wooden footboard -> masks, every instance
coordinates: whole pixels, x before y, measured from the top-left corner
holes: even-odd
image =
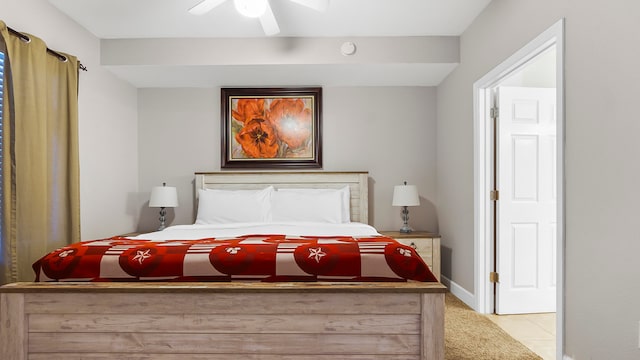
[[[76,359],[150,359],[158,360],[191,359],[223,360],[232,359],[290,360],[333,359],[396,359],[401,360],[444,359],[444,286],[438,283],[122,283],[17,283],[0,287],[0,346],[5,360]]]

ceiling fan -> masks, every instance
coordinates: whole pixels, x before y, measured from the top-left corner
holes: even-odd
[[[233,0],[236,10],[243,15],[254,18],[258,18],[266,35],[274,35],[280,32],[278,24],[268,0]],[[210,11],[227,0],[202,0],[188,10],[191,14],[202,15]],[[318,11],[323,12],[328,8],[329,0],[288,0]]]

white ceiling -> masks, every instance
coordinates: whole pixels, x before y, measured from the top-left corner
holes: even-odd
[[[383,36],[460,35],[490,0],[332,0],[327,11],[320,13],[287,0],[269,0],[281,29],[280,36],[308,37]],[[260,37],[264,36],[258,20],[244,17],[236,12],[232,0],[227,1],[203,16],[192,15],[186,11],[201,0],[49,0],[58,8],[99,38],[153,38],[176,37]]]
[[[333,37],[337,38],[364,37],[459,36],[491,0],[331,0],[327,12],[320,13],[287,0],[269,0],[282,32],[274,37]],[[48,0],[55,6],[97,37],[103,39],[178,38],[261,38],[265,36],[258,20],[244,17],[236,12],[232,0],[228,0],[205,15],[199,16],[190,14],[186,11],[201,0]],[[366,67],[366,82],[356,79],[349,79],[350,72],[356,74],[353,61],[347,64],[313,65],[309,72],[316,75],[308,79],[299,76],[307,72],[296,69],[295,76],[281,81],[291,85],[301,84],[336,85],[402,85],[403,79],[413,79],[405,85],[436,85],[452,70],[452,66],[433,66],[439,64],[425,64],[419,73],[414,72],[421,64],[387,64],[378,66],[375,59],[365,59],[361,64]],[[193,67],[175,66],[174,80],[164,78],[159,74],[167,74],[166,66],[154,72],[154,66],[129,66],[121,64],[108,67],[117,74],[138,87],[207,86],[236,85],[218,82],[216,76],[223,73],[229,78],[239,79],[230,74],[243,67],[217,65]],[[316,78],[327,75],[326,79],[336,79],[318,84]],[[416,75],[425,81],[415,80]],[[181,72],[185,72],[185,78],[180,77]],[[196,74],[202,70],[202,77]]]

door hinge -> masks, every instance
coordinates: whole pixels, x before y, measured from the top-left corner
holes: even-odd
[[[494,119],[497,119],[498,117],[498,108],[496,107],[492,107],[490,110],[490,117]]]
[[[493,283],[498,283],[499,281],[499,274],[496,272],[491,272],[490,275],[490,282]]]
[[[493,201],[498,201],[499,199],[499,191],[497,190],[494,190],[490,191],[490,199]]]

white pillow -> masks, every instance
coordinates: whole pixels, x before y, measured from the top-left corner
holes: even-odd
[[[197,217],[195,224],[222,224],[242,222],[266,222],[270,217],[271,196],[274,188],[270,186],[261,190],[239,190],[199,189],[199,196]]]
[[[321,196],[333,193],[339,193],[341,200],[340,210],[341,216],[341,223],[350,223],[350,190],[349,186],[344,186],[343,188],[337,189],[331,189],[295,188],[281,188],[273,193],[282,192],[290,192],[300,194],[304,194]]]
[[[273,192],[271,208],[272,221],[277,222],[310,222],[339,223],[343,223],[343,197],[341,191],[300,191],[304,189],[280,189]]]

